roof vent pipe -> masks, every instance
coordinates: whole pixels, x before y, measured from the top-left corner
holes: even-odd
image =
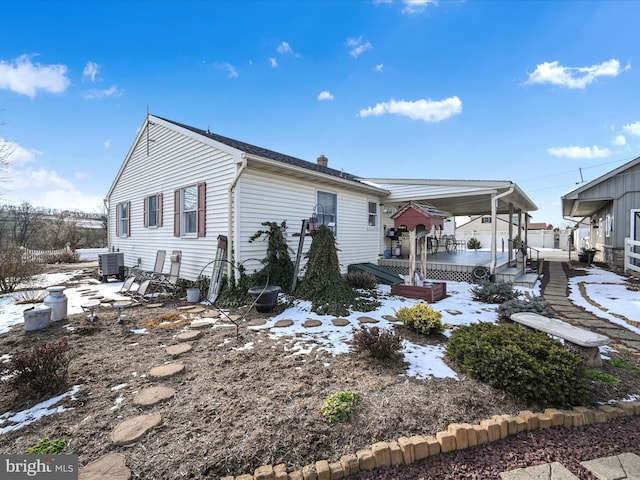
[[[317,163],[319,166],[326,167],[328,166],[328,159],[325,155],[321,154],[317,159]]]

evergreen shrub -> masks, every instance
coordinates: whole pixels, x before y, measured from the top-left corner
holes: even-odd
[[[333,394],[326,399],[321,408],[321,414],[330,421],[335,422],[344,421],[353,415],[353,408],[359,400],[359,396],[357,393],[350,391],[344,391]]]
[[[420,303],[410,307],[404,307],[396,312],[396,317],[406,326],[426,335],[442,333],[447,327],[442,321],[442,314],[427,303]]]
[[[512,283],[503,281],[496,282],[482,281],[470,289],[474,300],[490,304],[500,304],[519,297],[521,293],[515,290]]]
[[[555,315],[553,312],[541,297],[534,297],[529,299],[525,299],[517,298],[509,300],[499,305],[497,309],[500,321],[507,321],[513,313],[525,312],[536,313],[551,318]]]
[[[497,325],[489,323],[479,323],[459,327],[452,333],[447,346],[447,355],[462,371],[478,380],[510,393],[528,402],[535,402],[543,405],[562,406],[570,406],[582,404],[589,392],[589,384],[586,377],[584,363],[581,358],[567,350],[557,341],[540,332],[526,330],[514,325]]]

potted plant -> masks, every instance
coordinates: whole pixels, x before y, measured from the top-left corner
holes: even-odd
[[[254,298],[254,304],[258,312],[263,313],[267,313],[273,310],[277,304],[278,299],[278,295],[281,291],[281,287],[272,285],[255,286],[248,289],[248,293]]]

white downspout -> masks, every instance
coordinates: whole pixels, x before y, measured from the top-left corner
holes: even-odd
[[[494,275],[495,273],[497,261],[497,207],[499,199],[511,194],[514,190],[513,183],[510,188],[506,191],[500,194],[496,195],[492,197],[491,212],[492,232],[491,249],[491,253],[490,274]]]
[[[235,189],[238,182],[247,165],[247,160],[246,156],[243,152],[240,156],[242,161],[240,167],[237,171],[228,189],[228,235],[227,258],[228,261],[227,266],[227,274],[229,279],[235,273],[232,268],[233,266],[233,261],[232,252],[234,251],[235,239],[234,220],[232,216],[233,212],[233,205],[237,203],[234,197],[236,193]]]

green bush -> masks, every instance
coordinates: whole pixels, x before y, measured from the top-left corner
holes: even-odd
[[[357,393],[349,391],[345,391],[336,393],[328,397],[321,408],[321,414],[332,422],[334,421],[338,422],[348,419],[353,413],[353,408],[359,400],[359,397]]]
[[[447,327],[442,321],[442,315],[440,311],[434,310],[432,306],[426,303],[420,303],[410,307],[404,307],[396,312],[396,317],[406,326],[422,333],[426,335],[442,333]]]
[[[511,315],[514,313],[523,312],[527,312],[536,313],[550,318],[554,317],[554,314],[541,297],[535,297],[528,299],[523,299],[517,298],[509,300],[499,305],[497,308],[499,320],[504,321],[509,320]]]
[[[26,454],[33,455],[57,455],[61,453],[64,449],[66,445],[66,441],[63,439],[50,439],[47,438],[40,440],[26,450]]]
[[[529,331],[514,325],[496,325],[489,323],[479,323],[457,328],[450,337],[447,348],[447,355],[462,371],[483,382],[512,394],[528,402],[535,402],[546,405],[570,406],[580,404],[586,397],[589,391],[583,360],[567,350],[557,341],[540,332]]]
[[[255,233],[248,241],[253,242],[262,237],[267,240],[266,256],[261,261],[264,267],[252,275],[252,280],[255,285],[262,285],[267,284],[280,286],[285,291],[289,291],[292,284],[294,271],[294,264],[290,257],[288,245],[284,237],[284,232],[287,228],[286,221],[283,221],[280,225],[275,222],[263,222],[261,226],[268,227],[268,230],[261,230]]]
[[[71,359],[69,352],[70,348],[66,337],[56,342],[45,343],[34,347],[30,350],[16,353],[8,363],[3,365],[5,375],[12,375],[12,381],[14,385],[21,393],[39,398],[45,398],[50,395],[57,394],[64,390],[67,386],[68,367]]]
[[[372,274],[368,272],[358,271],[348,272],[344,277],[346,282],[349,287],[356,289],[360,289],[371,290],[376,288],[378,284],[377,278]]]
[[[512,283],[503,281],[496,282],[482,281],[471,289],[472,296],[474,300],[490,304],[500,304],[519,297],[521,293],[515,290]]]
[[[400,337],[391,330],[374,327],[369,328],[363,325],[358,330],[354,329],[352,344],[352,348],[357,352],[368,352],[373,358],[380,359],[384,359],[389,358],[401,350],[402,346],[402,341]]]
[[[470,238],[467,242],[467,249],[472,250],[480,249],[481,248],[481,244],[479,240],[477,238],[473,237],[474,238]]]

